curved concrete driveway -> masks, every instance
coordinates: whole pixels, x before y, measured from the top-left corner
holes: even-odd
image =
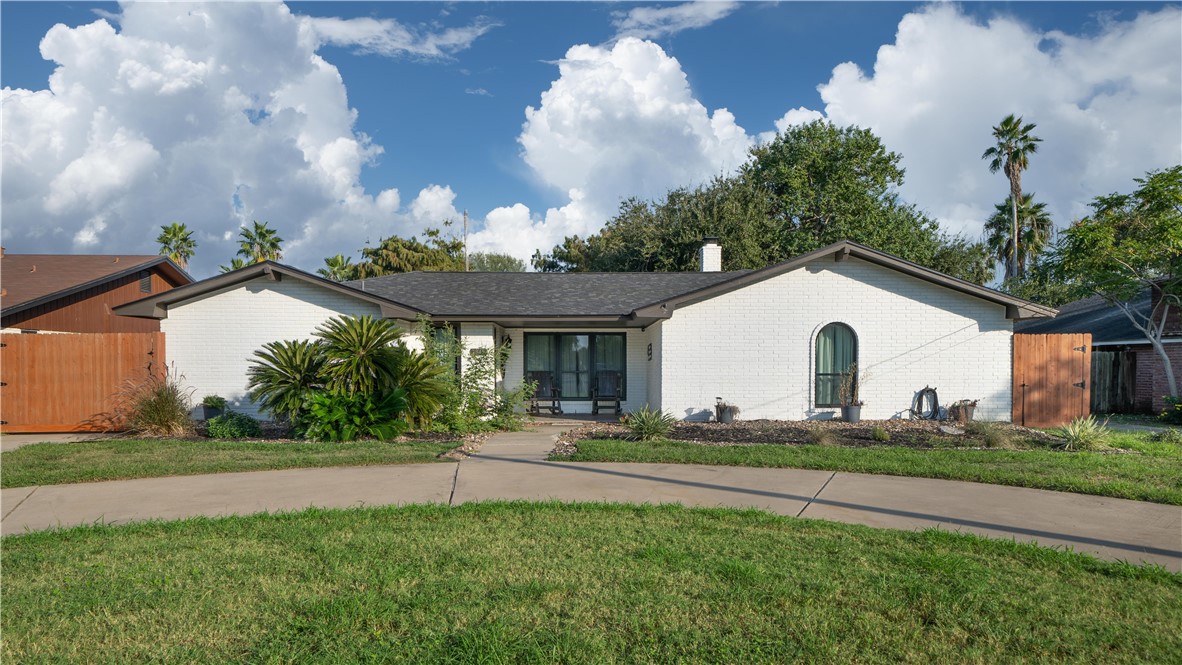
[[[545,462],[556,430],[538,430],[493,436],[478,454],[460,463],[288,470],[158,478],[11,489],[0,491],[1,533],[12,534],[58,526],[292,510],[310,507],[348,507],[432,502],[453,504],[494,499],[676,503],[692,506],[755,507],[782,514],[902,529],[941,528],[1066,547],[1110,559],[1155,563],[1182,573],[1182,507],[1049,491],[953,481],[806,470],[659,464]]]

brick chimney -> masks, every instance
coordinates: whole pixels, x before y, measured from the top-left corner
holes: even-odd
[[[722,250],[717,237],[707,237],[703,239],[703,245],[700,250],[699,255],[699,264],[701,272],[719,272],[722,268]]]

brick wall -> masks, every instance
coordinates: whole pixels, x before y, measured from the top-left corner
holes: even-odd
[[[1165,408],[1164,396],[1170,394],[1163,362],[1158,354],[1149,346],[1136,348],[1136,368],[1135,407],[1137,411],[1147,413],[1158,413]],[[1182,343],[1166,343],[1166,347],[1177,382],[1182,382]]]
[[[838,263],[825,257],[799,269],[678,310],[661,325],[661,406],[681,418],[703,419],[712,414],[716,396],[741,407],[741,419],[799,419],[835,417],[838,410],[814,406],[814,337],[824,325],[837,321],[851,326],[859,341],[859,362],[864,371],[861,390],[863,418],[906,417],[916,392],[927,386],[936,387],[943,405],[959,399],[979,399],[978,419],[1010,420],[1012,323],[1004,317],[1004,307],[853,258]]]
[[[277,340],[310,339],[314,329],[331,317],[342,315],[360,316],[364,315],[381,316],[376,305],[308,283],[288,278],[277,282],[261,277],[224,290],[169,307],[168,317],[160,322],[166,337],[169,363],[185,377],[185,382],[194,389],[193,397],[196,404],[207,394],[217,394],[226,398],[233,409],[259,417],[256,407],[246,396],[248,361],[264,343]]]

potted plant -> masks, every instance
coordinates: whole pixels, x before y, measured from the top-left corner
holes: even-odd
[[[208,420],[221,415],[226,411],[227,399],[217,395],[206,395],[201,402],[202,420]]]
[[[859,397],[859,387],[857,363],[851,363],[840,384],[838,394],[842,418],[845,422],[856,423],[860,421],[860,411],[864,403]]]
[[[718,422],[725,423],[729,423],[733,422],[735,418],[741,411],[740,406],[723,401],[720,397],[716,397],[716,418]]]
[[[966,423],[973,420],[974,410],[979,400],[971,400],[963,399],[955,402],[950,405],[948,411],[949,418],[954,421],[961,423]]]

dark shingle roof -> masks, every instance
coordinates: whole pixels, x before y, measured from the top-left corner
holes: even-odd
[[[1083,333],[1091,333],[1093,345],[1145,339],[1145,335],[1134,327],[1129,319],[1117,306],[1109,304],[1098,295],[1066,304],[1059,308],[1059,314],[1053,318],[1029,319],[1015,322],[1013,332],[1027,334]],[[1150,309],[1150,291],[1146,291],[1134,301],[1134,310],[1143,317],[1147,317]]]
[[[479,273],[417,272],[396,274],[347,283],[347,285],[440,316],[556,317],[571,316],[624,316],[643,306],[728,280],[751,271],[725,272],[635,273]]]
[[[137,271],[157,266],[168,269],[169,277],[181,284],[192,282],[191,278],[163,256],[153,255],[84,255],[62,254],[13,254],[5,252],[0,260],[3,283],[3,310],[6,315],[19,309],[54,298],[67,296],[82,287],[93,285]]]

